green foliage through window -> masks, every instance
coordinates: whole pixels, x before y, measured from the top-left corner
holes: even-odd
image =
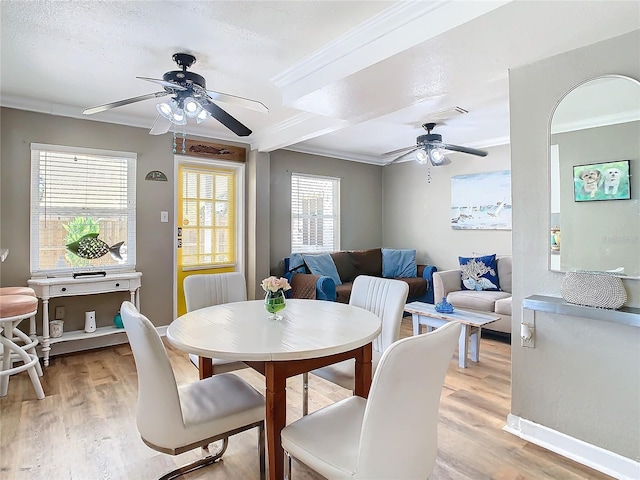
[[[96,220],[91,217],[76,217],[68,223],[62,225],[66,231],[67,234],[64,240],[65,245],[75,242],[84,236],[91,233],[99,233],[99,220]],[[66,251],[66,259],[71,266],[85,266],[90,265],[90,261],[86,259],[82,258],[71,252]]]

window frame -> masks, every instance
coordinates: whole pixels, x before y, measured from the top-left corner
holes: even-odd
[[[290,186],[291,216],[291,233],[290,237],[291,247],[291,253],[326,253],[340,250],[340,191],[341,179],[337,177],[310,174],[306,173],[292,172]],[[331,246],[321,246],[302,243],[299,247],[294,241],[294,225],[296,220],[302,221],[306,218],[313,218],[313,215],[306,214],[294,211],[294,198],[293,187],[295,178],[304,179],[312,179],[326,181],[331,183],[331,198],[333,214],[329,215],[321,215],[322,219],[329,219],[332,221],[333,241]],[[315,219],[321,218],[316,216]]]
[[[33,277],[62,277],[78,272],[104,271],[111,272],[135,272],[136,261],[136,181],[137,153],[80,147],[35,143],[31,143],[30,148],[31,157],[30,186],[30,242],[29,246],[30,258],[30,272]],[[40,219],[48,215],[47,206],[40,207],[40,156],[41,152],[59,153],[125,159],[127,163],[126,183],[127,187],[127,205],[126,209],[127,227],[127,236],[125,243],[127,250],[127,256],[126,263],[111,265],[98,265],[74,266],[63,268],[41,268],[40,263],[41,256],[40,241]],[[92,211],[101,210],[97,208],[91,209],[78,207],[78,216],[86,215],[87,210]],[[69,211],[73,212],[76,207],[69,207]]]

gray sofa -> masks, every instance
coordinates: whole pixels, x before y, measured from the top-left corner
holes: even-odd
[[[495,313],[501,319],[482,328],[484,329],[507,334],[511,333],[512,299],[511,295],[512,287],[512,256],[498,256],[496,260],[497,264],[497,273],[500,284],[501,291],[474,291],[461,289],[461,273],[459,269],[433,272],[434,292],[434,302],[440,302],[444,296],[456,308],[478,313]]]

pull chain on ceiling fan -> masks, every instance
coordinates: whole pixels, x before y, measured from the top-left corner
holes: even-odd
[[[451,160],[445,155],[445,151],[459,152],[483,157],[487,155],[487,152],[471,148],[450,144],[442,143],[442,135],[431,133],[437,123],[426,123],[422,125],[428,134],[418,136],[416,140],[416,146],[408,147],[387,153],[390,155],[402,153],[386,165],[395,163],[412,155],[419,163],[424,164],[428,163],[433,166],[443,166],[451,163]]]
[[[172,99],[163,101],[156,106],[158,116],[151,129],[150,134],[157,135],[166,133],[172,125],[183,126],[187,124],[187,118],[195,118],[196,122],[200,123],[211,117],[213,117],[238,136],[249,136],[252,131],[224,110],[214,103],[214,100],[234,104],[268,114],[268,108],[261,102],[223,93],[207,90],[205,78],[193,72],[187,71],[196,61],[195,56],[185,53],[175,53],[172,58],[181,69],[167,72],[159,79],[140,77],[136,78],[161,85],[165,90],[89,108],[82,113],[88,115],[154,98],[158,98],[172,95]]]

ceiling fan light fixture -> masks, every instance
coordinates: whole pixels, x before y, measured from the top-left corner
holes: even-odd
[[[201,106],[195,99],[191,97],[187,97],[184,101],[183,108],[185,113],[188,117],[193,118],[197,116],[202,110]]]
[[[210,117],[210,113],[206,110],[203,107],[198,114],[196,116],[196,120],[198,124],[199,124],[206,120]]]
[[[168,101],[164,101],[156,105],[156,108],[159,114],[165,118],[173,122],[173,115],[177,107],[177,103],[173,100]]]
[[[173,124],[180,125],[186,125],[187,122],[185,114],[183,109],[177,108],[173,113],[171,120]]]
[[[429,157],[427,153],[424,149],[418,149],[416,152],[415,157],[417,161],[421,164],[426,164],[429,159]]]
[[[438,148],[429,148],[427,154],[428,158],[430,162],[433,166],[441,166],[446,165],[451,163],[450,159],[443,153],[442,149]]]

